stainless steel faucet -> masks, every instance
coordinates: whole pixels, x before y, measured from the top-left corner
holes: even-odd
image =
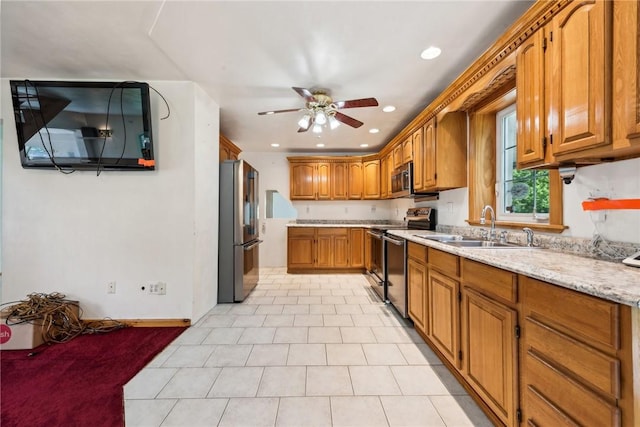
[[[522,229],[526,234],[526,243],[528,247],[532,247],[534,244],[534,233],[532,229],[528,227],[526,227]]]
[[[489,240],[492,241],[494,240],[496,235],[495,226],[495,214],[494,210],[491,205],[486,205],[482,210],[480,220],[480,224],[483,225],[486,223],[486,214],[487,210],[489,210],[491,214],[491,223],[489,235]]]

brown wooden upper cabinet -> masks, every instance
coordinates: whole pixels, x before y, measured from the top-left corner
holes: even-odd
[[[424,165],[425,161],[424,154],[425,146],[424,148],[423,129],[422,127],[413,133],[412,138],[412,142],[414,165],[413,182],[414,190],[421,191],[424,187]]]
[[[518,138],[518,166],[524,168],[538,166],[552,166],[561,163],[581,163],[580,159],[589,158],[589,149],[608,144],[611,140],[611,84],[612,2],[601,0],[571,3],[554,16],[552,20],[519,46],[516,53],[516,71]]]
[[[424,191],[436,191],[463,187],[467,186],[467,117],[465,112],[451,112],[446,114],[438,121],[434,118],[427,122],[423,128],[423,163],[424,167],[423,172]],[[414,159],[414,164],[420,159]]]
[[[410,137],[406,138],[402,145],[403,147],[403,159],[402,163],[406,163],[413,160],[413,136],[408,136]]]
[[[238,160],[238,157],[241,151],[239,147],[238,147],[231,141],[223,135],[221,133],[219,136],[219,161],[222,162],[226,160]]]
[[[403,143],[399,143],[394,147],[393,152],[393,169],[400,167],[403,163],[404,155],[403,146],[404,148]]]
[[[330,181],[331,163],[322,163],[309,162],[305,163],[294,163],[290,165],[290,200],[328,200],[331,196],[331,185]]]
[[[363,192],[362,199],[380,199],[381,195],[381,187],[380,160],[370,160],[363,162],[364,187]]]
[[[362,199],[363,197],[364,184],[363,165],[361,161],[348,163],[348,199]]]

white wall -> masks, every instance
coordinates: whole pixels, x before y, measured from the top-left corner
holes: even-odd
[[[149,82],[170,102],[171,116],[165,120],[159,120],[167,111],[160,98],[152,92],[153,128],[157,170],[150,172],[104,171],[98,178],[94,172],[80,170],[67,176],[52,170],[25,170],[20,165],[8,80],[4,79],[1,86],[4,127],[2,170],[3,176],[2,213],[3,301],[23,299],[31,292],[59,292],[79,301],[86,318],[189,318],[195,320],[209,307],[214,305],[217,286],[217,199],[219,107],[191,82]],[[167,283],[167,296],[153,296],[141,291],[141,286],[158,281]],[[107,284],[116,281],[116,294],[106,294]]]

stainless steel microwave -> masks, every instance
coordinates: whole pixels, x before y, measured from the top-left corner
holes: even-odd
[[[394,198],[410,196],[413,192],[413,162],[408,162],[394,170],[391,176],[391,193]]]

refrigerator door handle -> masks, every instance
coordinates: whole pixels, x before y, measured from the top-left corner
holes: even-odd
[[[244,251],[248,251],[252,249],[257,246],[263,242],[262,240],[258,240],[253,243],[247,246],[244,246],[243,244],[243,249]]]

